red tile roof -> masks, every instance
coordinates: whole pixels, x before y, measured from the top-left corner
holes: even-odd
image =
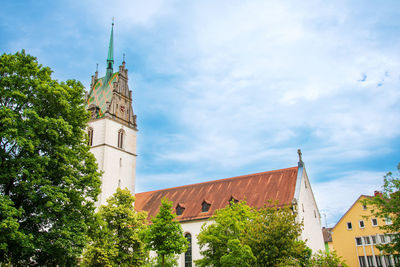
[[[182,215],[176,218],[180,221],[203,219],[212,216],[215,210],[223,208],[227,205],[232,197],[238,200],[246,200],[247,204],[253,207],[262,207],[270,200],[276,200],[281,204],[291,204],[294,198],[297,177],[298,167],[293,167],[284,169],[277,170],[253,174],[189,185],[159,190],[140,193],[136,194],[135,208],[139,211],[143,210],[149,212],[149,218],[154,217],[158,212],[159,206],[163,197],[167,197],[173,204],[174,210],[178,204],[182,207],[185,208]],[[208,212],[202,212],[202,204],[204,200],[211,205]]]

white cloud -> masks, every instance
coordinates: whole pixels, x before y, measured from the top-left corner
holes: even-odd
[[[343,160],[366,157],[386,139],[400,135],[400,125],[397,119],[399,110],[393,111],[393,105],[400,100],[398,90],[399,82],[398,59],[392,47],[380,47],[366,39],[373,35],[366,29],[360,32],[354,32],[349,25],[359,28],[342,6],[325,6],[326,3],[313,2],[311,6],[302,7],[289,5],[283,1],[272,2],[208,3],[197,4],[194,8],[185,14],[184,19],[189,18],[175,42],[183,44],[178,50],[174,45],[168,52],[168,70],[179,69],[190,60],[191,64],[178,89],[181,94],[176,100],[182,110],[178,119],[184,123],[187,136],[184,142],[184,150],[172,151],[163,157],[180,161],[195,161],[200,160],[217,161],[228,166],[234,157],[244,153],[265,156],[253,151],[265,151],[278,146],[282,149],[288,148],[290,141],[305,135],[310,142],[319,142],[320,154],[324,149],[342,151]],[[369,77],[364,83],[358,82],[362,73],[366,73]],[[390,83],[385,75],[386,70],[393,73]],[[383,78],[385,82],[383,88],[376,86]],[[301,127],[307,127],[309,132],[301,132]],[[248,161],[241,161],[244,166]]]
[[[330,181],[315,183],[313,185],[313,191],[321,213],[323,226],[325,223],[324,215],[326,215],[326,220],[329,227],[333,227],[338,221],[357,199],[361,195],[373,195],[375,190],[382,190],[381,186],[383,183],[383,177],[384,173],[380,172],[371,172],[359,170],[359,171],[354,170],[350,172],[338,173],[338,177],[334,180]]]

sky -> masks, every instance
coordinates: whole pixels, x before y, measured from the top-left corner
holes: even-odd
[[[300,1],[272,0],[264,1],[213,0],[191,1],[136,0],[94,1],[26,1],[2,0],[0,12],[0,53],[14,53],[23,49],[38,58],[38,62],[53,69],[53,78],[62,81],[73,79],[81,81],[87,89],[98,64],[100,76],[104,75],[112,18],[115,17],[114,36],[115,68],[122,63],[124,53],[129,75],[129,85],[133,93],[133,107],[138,120],[136,192],[141,192],[296,166],[298,161],[297,149],[301,148],[306,168],[324,225],[332,227],[361,194],[371,195],[382,187],[384,173],[395,170],[400,157],[400,1],[344,0],[331,1],[319,0]]]

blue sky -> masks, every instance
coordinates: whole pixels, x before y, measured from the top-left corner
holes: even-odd
[[[296,151],[301,148],[309,177],[325,224],[324,213],[331,227],[361,194],[371,194],[381,187],[384,173],[394,169],[400,159],[400,22],[400,1],[316,1],[227,1],[167,1],[159,0],[137,1],[19,1],[3,0],[0,12],[0,53],[13,53],[24,49],[54,71],[53,78],[61,80],[78,79],[87,87],[98,62],[100,75],[104,75],[111,21],[115,16],[114,40],[116,65],[120,64],[125,52],[131,87],[134,95],[134,109],[138,117],[137,192],[296,166],[298,159]]]

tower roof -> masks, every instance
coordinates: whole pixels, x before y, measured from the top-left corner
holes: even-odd
[[[91,89],[87,101],[87,109],[92,105],[99,107],[99,112],[98,117],[103,117],[107,108],[107,102],[110,102],[112,98],[112,85],[114,82],[118,82],[119,78],[119,72],[113,72],[114,57],[113,46],[113,36],[114,18],[113,18],[108,50],[107,63],[107,67],[105,76],[100,78],[96,80]]]
[[[112,26],[109,43],[108,53],[107,60],[107,64],[106,79],[110,79],[113,73],[114,56],[113,55],[113,31],[114,21],[113,19]]]
[[[119,72],[115,72],[110,74],[110,78],[107,78],[107,74],[105,77],[99,78],[91,89],[89,93],[89,94],[87,102],[87,107],[89,108],[92,104],[100,108],[99,112],[98,117],[103,117],[106,111],[107,107],[107,102],[111,102],[112,96],[112,85],[114,82],[118,82],[119,78]]]

